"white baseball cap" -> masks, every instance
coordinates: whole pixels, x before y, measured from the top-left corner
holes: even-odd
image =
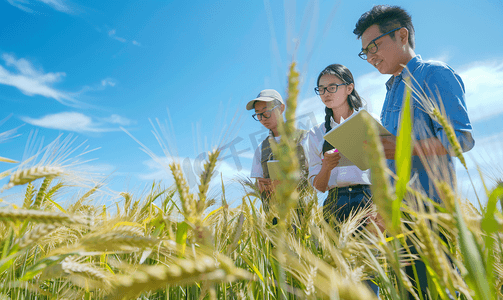
[[[276,90],[272,89],[264,89],[266,90],[262,90],[256,98],[252,100],[247,103],[246,108],[248,110],[253,110],[255,101],[259,101],[270,102],[276,100],[280,102],[282,104],[284,104],[283,100],[281,96]]]

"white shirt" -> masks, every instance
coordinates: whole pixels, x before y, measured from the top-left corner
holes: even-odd
[[[309,167],[309,181],[313,186],[314,179],[320,172],[322,165],[323,152],[322,154],[324,141],[323,137],[326,133],[325,122],[313,127],[308,133],[306,146],[306,150]],[[370,185],[370,169],[363,171],[355,166],[345,166],[343,167],[336,167],[331,171],[328,183],[328,190],[337,187],[343,187],[361,184],[366,185]],[[340,125],[331,117],[330,121],[332,129]],[[341,124],[345,121],[341,118]]]
[[[263,170],[261,162],[261,155],[263,140],[259,145],[255,151],[252,164],[251,173],[250,178],[264,178]],[[280,142],[281,136],[276,136],[278,137],[274,137],[275,141],[278,143]]]

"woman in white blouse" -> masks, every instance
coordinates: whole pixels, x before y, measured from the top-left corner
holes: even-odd
[[[333,216],[340,221],[346,219],[354,211],[371,204],[370,175],[370,170],[361,171],[357,166],[338,166],[341,155],[333,146],[323,139],[324,134],[342,123],[363,107],[362,100],[356,91],[352,74],[345,66],[338,64],[332,64],[327,67],[319,74],[315,90],[325,105],[325,122],[313,127],[308,134],[308,143],[309,181],[316,189],[322,192],[329,191],[323,207],[324,217],[328,223]]]
[[[328,197],[325,199],[323,208],[324,218],[328,223],[333,218],[342,221],[348,218],[351,213],[366,206],[371,205],[370,170],[363,171],[354,165],[346,166],[338,166],[341,155],[333,146],[323,139],[325,133],[338,126],[358,111],[363,108],[362,100],[356,91],[352,74],[345,66],[338,64],[332,64],[327,67],[319,74],[315,90],[325,105],[325,122],[313,127],[308,133],[307,148],[309,168],[309,181],[316,189],[322,192],[329,191]],[[379,289],[377,285],[368,279],[366,282],[379,298]]]

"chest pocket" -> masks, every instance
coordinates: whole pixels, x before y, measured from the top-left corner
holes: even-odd
[[[416,139],[421,140],[419,139],[424,139],[435,135],[435,127],[431,118],[428,113],[426,113],[420,103],[416,100],[413,104],[414,113],[413,116],[413,131]]]
[[[396,135],[398,129],[400,118],[401,107],[395,105],[385,109],[384,108],[381,115],[382,125],[387,129],[394,135]]]

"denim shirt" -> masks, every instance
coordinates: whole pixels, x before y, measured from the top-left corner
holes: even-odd
[[[423,61],[418,54],[408,62],[400,75],[391,77],[386,83],[387,92],[381,115],[381,121],[383,126],[396,136],[399,126],[402,103],[405,97],[406,86],[405,81],[410,78],[412,89],[426,95],[437,104],[440,110],[444,109],[445,114],[452,125],[463,152],[473,149],[474,141],[472,134],[472,127],[467,112],[465,101],[465,87],[459,75],[447,65],[441,62],[431,61]],[[413,107],[413,133],[416,140],[434,137],[438,138],[446,149],[451,148],[443,127],[426,113],[419,98],[413,91],[410,96]],[[440,201],[429,178],[425,167],[418,156],[412,156],[412,176],[416,183],[420,183],[425,192],[433,199],[438,202]],[[454,173],[454,166],[450,154],[445,156],[427,157],[433,162],[429,164],[432,172],[441,172],[434,177],[439,176],[448,182],[453,183]],[[388,160],[388,167],[395,173],[395,160]]]

